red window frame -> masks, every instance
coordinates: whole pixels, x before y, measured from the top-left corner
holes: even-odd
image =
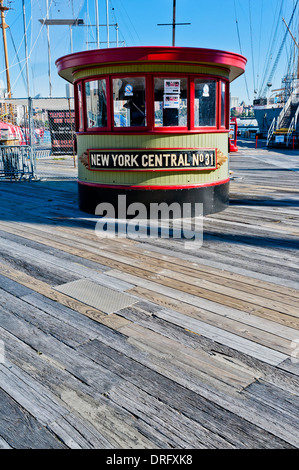
[[[179,73],[169,72],[171,73],[147,72],[141,73],[136,72],[129,73],[98,75],[91,76],[84,79],[79,80],[74,83],[75,101],[76,132],[89,134],[98,133],[121,133],[128,134],[151,133],[160,134],[183,133],[197,133],[222,132],[229,130],[229,81],[225,78],[220,76],[201,74]],[[154,98],[154,78],[187,78],[187,126],[165,126],[155,127]],[[118,127],[114,126],[113,84],[112,79],[135,77],[145,78],[146,126],[126,127]],[[216,126],[207,127],[199,127],[195,126],[195,112],[194,108],[195,90],[195,79],[216,80]],[[85,87],[86,82],[101,80],[106,79],[107,105],[107,127],[87,127],[87,115]],[[225,96],[225,124],[221,126],[221,88],[223,82],[226,87]],[[82,101],[83,127],[79,128],[80,118],[80,111],[78,87],[81,84],[82,90]]]
[[[211,75],[201,74],[194,74],[189,76],[192,84],[192,91],[191,95],[192,103],[190,103],[191,112],[190,113],[191,121],[191,125],[190,130],[202,131],[206,132],[219,130],[219,124],[218,126],[219,121],[218,117],[219,111],[219,78],[215,76]],[[201,80],[205,79],[208,81],[215,81],[216,83],[215,109],[215,126],[195,126],[195,111],[194,107],[195,93],[195,79],[199,79]]]
[[[149,96],[149,92],[148,88],[149,82],[147,73],[136,73],[138,72],[133,73],[112,74],[109,81],[110,93],[110,100],[111,128],[113,132],[118,133],[128,133],[132,132],[136,133],[149,132],[149,120],[150,119],[148,111],[148,105],[150,101]],[[119,127],[114,125],[114,109],[113,86],[113,80],[120,78],[131,78],[129,77],[138,78],[143,78],[145,81],[145,102],[146,122],[146,126],[141,126]]]
[[[98,76],[89,77],[83,80],[83,93],[84,107],[83,105],[84,113],[84,130],[89,133],[92,132],[104,132],[111,131],[111,109],[109,105],[110,101],[110,90],[109,77],[107,76],[102,76],[96,75]],[[86,94],[85,89],[86,91],[86,83],[89,82],[95,81],[99,81],[100,80],[105,80],[106,82],[106,90],[107,112],[107,126],[103,127],[88,127],[87,122],[87,113]]]
[[[83,80],[80,80],[75,83],[74,90],[74,98],[75,118],[75,128],[76,132],[84,132],[85,128],[84,117],[84,100],[85,102],[83,95]],[[80,84],[81,86],[81,105],[80,107],[79,94],[78,88]],[[82,125],[80,128],[80,108],[81,106],[82,116]]]
[[[219,78],[219,104],[218,108],[219,120],[219,128],[220,130],[229,129],[229,83],[228,81],[221,78],[220,80]],[[225,84],[224,109],[224,124],[222,124],[222,84]]]
[[[190,129],[190,78],[188,73],[184,74],[185,73],[173,73],[175,72],[165,73],[150,73],[151,83],[151,97],[150,101],[152,106],[152,110],[150,125],[151,123],[151,130],[157,133],[167,133],[188,132]],[[176,79],[185,78],[187,81],[187,126],[163,126],[159,127],[155,126],[155,114],[154,110],[155,96],[155,78]]]

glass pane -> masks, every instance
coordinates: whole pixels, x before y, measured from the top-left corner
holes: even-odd
[[[145,77],[130,77],[128,78],[123,78],[113,79],[113,92],[114,114],[114,127],[129,127],[146,126],[146,115],[145,92]]]
[[[187,78],[182,78],[178,79],[174,78],[155,78],[154,82],[155,92],[155,100],[154,104],[155,118],[155,126],[158,127],[187,127]]]
[[[85,82],[86,105],[87,125],[88,128],[94,128],[107,127],[107,103],[106,82],[105,78],[100,80],[92,81]]]
[[[226,108],[225,106],[226,84],[225,82],[221,82],[221,126],[224,127],[225,127],[225,122]]]
[[[216,127],[216,81],[213,80],[195,79],[194,83],[195,83],[194,111],[195,115],[195,127]]]
[[[79,129],[82,129],[83,127],[83,113],[82,96],[82,85],[80,82],[78,85],[78,99],[79,117],[79,124],[78,122]]]

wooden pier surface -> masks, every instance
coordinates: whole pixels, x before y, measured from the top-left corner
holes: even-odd
[[[143,449],[278,449],[299,448],[298,422],[299,418],[299,158],[296,151],[281,151],[240,147],[240,151],[230,156],[232,174],[230,207],[226,211],[205,217],[203,245],[197,249],[187,248],[182,240],[145,238],[139,241],[127,238],[100,239],[95,233],[95,218],[78,210],[76,174],[71,161],[39,162],[38,169],[43,177],[37,182],[0,182],[0,448]]]

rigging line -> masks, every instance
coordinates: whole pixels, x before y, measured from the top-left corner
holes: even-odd
[[[239,44],[240,52],[242,55],[242,50],[240,37],[239,26],[238,27],[237,13],[235,0],[234,0],[235,16],[236,20],[236,24],[238,40]],[[250,98],[247,81],[246,72],[244,72],[244,77],[247,94],[249,100],[250,102]]]
[[[80,6],[78,8],[78,12],[76,16],[75,15],[75,19],[78,19],[79,17],[79,13],[80,15],[81,9],[82,9],[84,4],[84,0],[82,0]]]
[[[8,32],[9,30],[11,40],[12,42],[16,57],[17,58],[20,69],[25,87],[26,87],[26,81],[23,72],[23,70],[20,65],[20,61],[18,53],[13,37],[10,27],[8,27]]]
[[[276,26],[274,30],[274,22],[273,24],[273,28],[270,37],[267,54],[266,55],[266,59],[264,65],[263,74],[263,78],[261,82],[260,87],[258,94],[260,97],[262,93],[262,90],[266,81],[266,76],[268,72],[271,62],[273,58],[273,54],[272,52],[275,46],[277,38],[277,33],[280,22],[280,18],[282,11],[283,4],[283,0],[281,0],[280,8],[276,11],[278,11],[276,25]],[[277,7],[278,9],[278,5],[277,3]]]
[[[288,33],[288,30],[286,30],[284,34],[283,39],[276,58],[272,68],[269,76],[268,81],[272,80],[274,73],[278,64],[283,47]],[[297,0],[296,4],[292,13],[291,17],[289,21],[288,28],[291,26],[293,19],[299,0]],[[265,90],[264,88],[264,92],[265,94]]]
[[[125,26],[128,30],[128,33],[130,37],[133,44],[136,44],[135,40],[134,39],[134,38],[131,33],[130,28],[128,28],[128,25],[121,10],[119,9],[120,16],[123,21],[123,22]],[[112,1],[111,2],[112,7],[114,7],[114,5]],[[123,37],[125,36],[123,35],[122,35]]]
[[[130,24],[131,24],[131,28],[130,27],[128,29],[130,36],[134,43],[135,41],[134,37],[132,37],[131,33],[131,29],[132,28],[134,32],[135,33],[137,38],[141,45],[142,43],[142,41],[139,36],[137,31],[136,31],[135,27],[130,18],[124,5],[120,2],[121,7],[123,10],[125,14],[128,19]],[[128,23],[126,21],[123,15],[123,18],[126,24]]]
[[[119,34],[123,39],[124,44],[126,42],[124,34],[123,35],[122,30],[120,30],[119,24],[118,24],[118,28]],[[112,0],[109,1],[111,1],[111,5],[114,11],[114,17],[115,15],[115,11],[114,2],[113,4]],[[133,40],[134,43],[134,40],[131,35],[131,37]],[[116,20],[114,21],[117,23],[118,23]],[[122,14],[121,15],[122,17]]]
[[[254,91],[256,90],[255,83],[255,74],[254,61],[253,46],[252,29],[251,11],[251,0],[248,0],[249,6],[249,17],[250,31],[251,47],[252,63],[253,77],[253,81]]]
[[[280,9],[278,9],[278,2],[276,5],[276,11],[274,15],[272,16],[275,18],[277,14],[277,19],[275,24],[273,20],[273,24],[271,32],[271,33],[269,37],[269,42],[267,51],[264,63],[262,79],[259,90],[258,94],[259,96],[261,95],[263,86],[266,79],[266,75],[271,61],[273,56],[272,51],[273,50],[276,38],[276,34],[279,22],[279,21],[282,5],[283,0],[281,0]],[[276,28],[275,26],[276,23]]]
[[[32,46],[28,56],[29,60],[31,56],[31,55],[36,44],[43,29],[44,25],[44,23],[42,23],[38,34],[34,43],[33,46]],[[49,11],[51,6],[53,0],[52,0],[50,5],[49,7]]]
[[[261,40],[262,24],[263,12],[263,8],[264,0],[261,0],[261,5],[260,22],[259,40],[258,55],[258,71],[260,67],[260,62],[261,44]],[[257,74],[257,87],[256,87],[258,90],[259,78],[259,74]]]
[[[19,79],[21,74],[23,74],[24,69],[26,65],[26,61],[25,60],[22,68],[17,77],[12,85],[12,87],[10,88],[14,89],[14,88],[17,83]]]
[[[121,34],[122,36],[123,37],[122,33],[120,31],[119,25],[116,17],[114,5],[113,7],[113,4],[111,0],[112,9],[113,21],[116,24],[114,25],[118,25],[116,27],[118,30],[118,34]]]

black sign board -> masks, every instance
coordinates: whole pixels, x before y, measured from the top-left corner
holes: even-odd
[[[143,171],[168,170],[215,170],[217,165],[217,153],[216,149],[202,148],[204,149],[101,149],[89,149],[88,154],[89,170],[120,170],[124,171],[129,170]]]
[[[74,144],[74,136],[73,132],[75,128],[75,124],[74,111],[64,110],[48,110],[48,114],[49,126],[51,138],[52,154],[55,155],[62,155],[73,154]]]

